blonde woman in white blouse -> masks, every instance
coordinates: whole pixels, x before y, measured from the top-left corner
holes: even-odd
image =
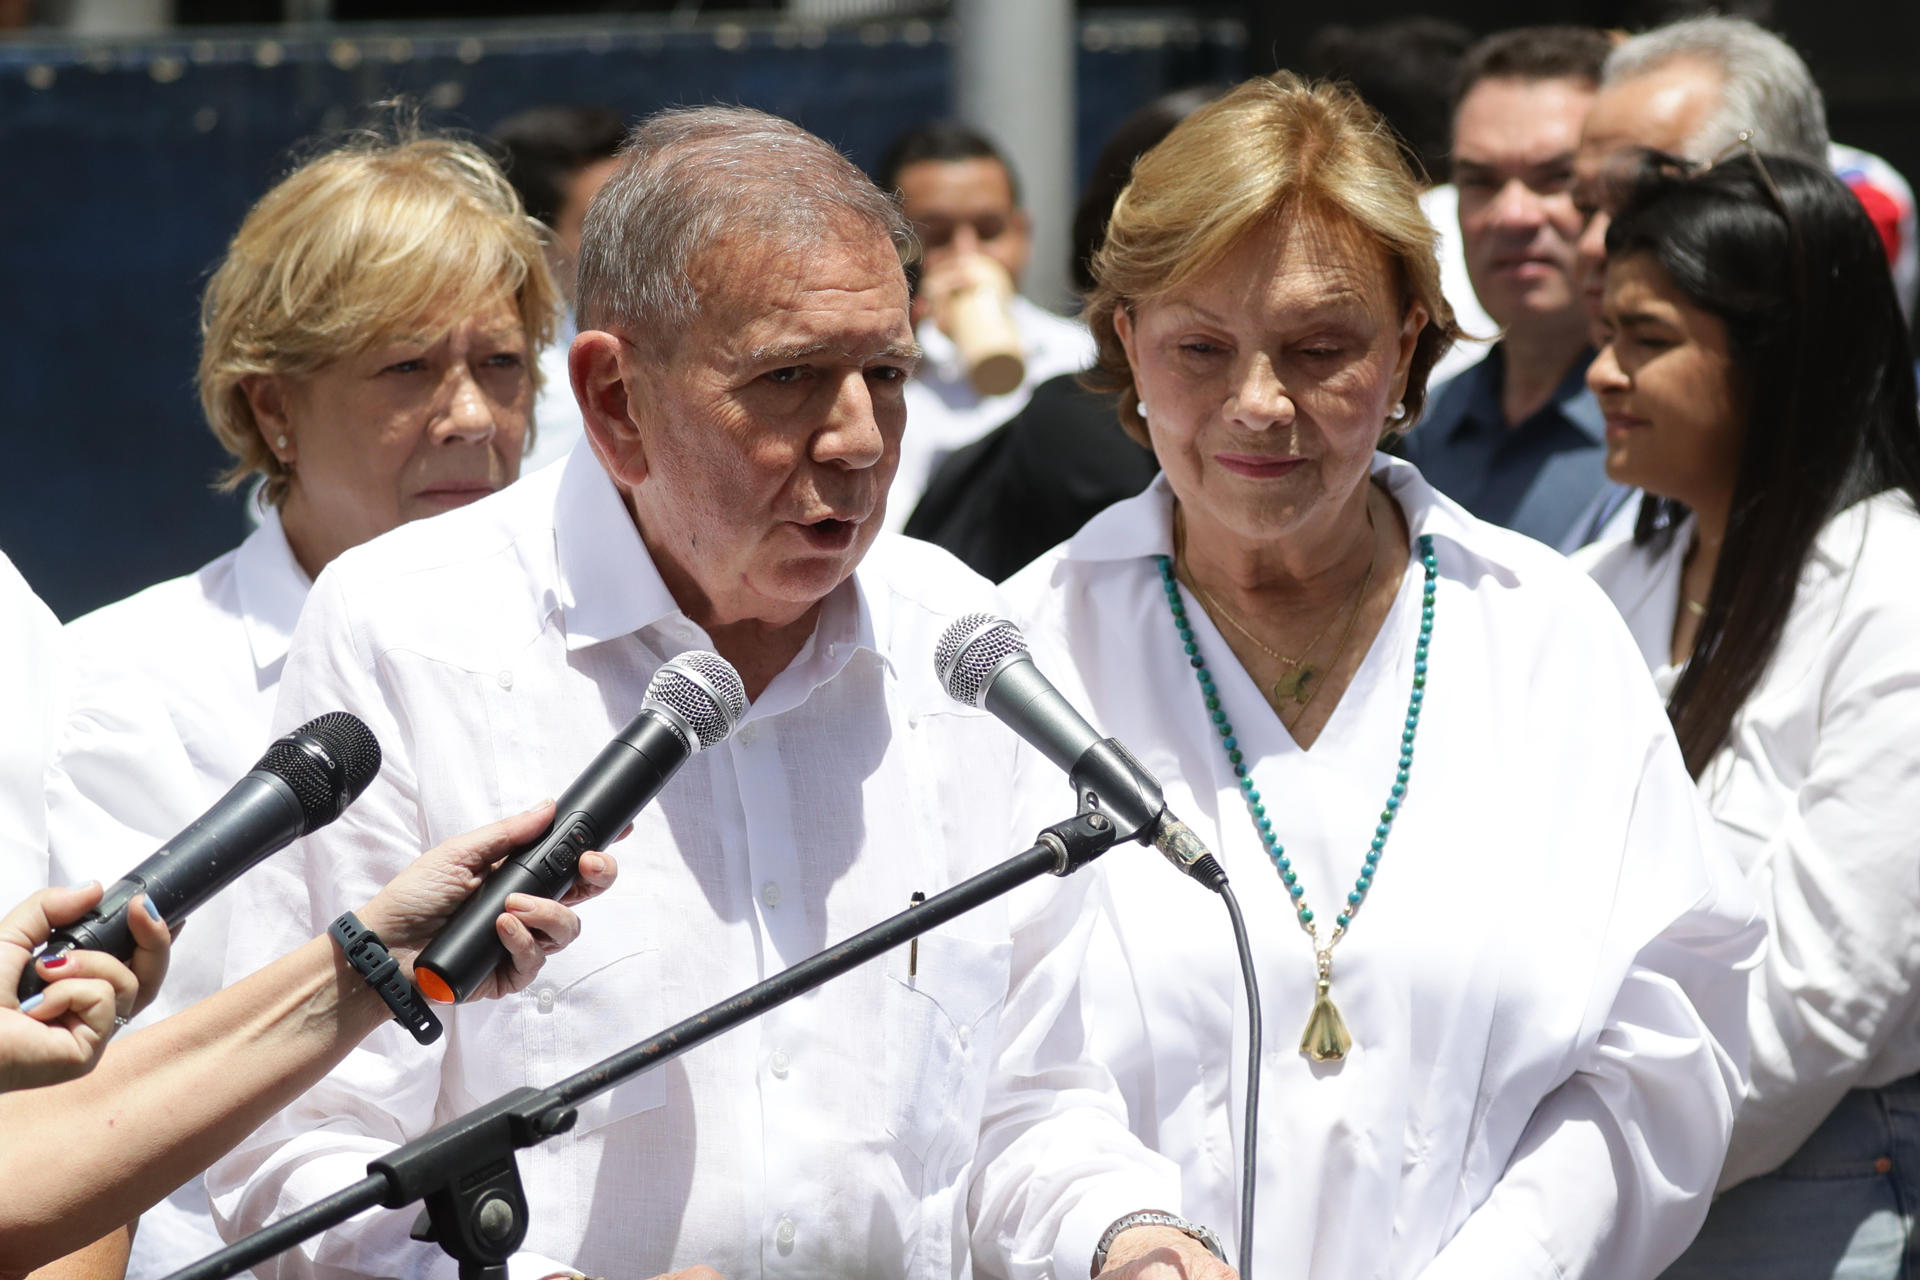
[[[1427,373],[1454,333],[1414,183],[1379,118],[1347,92],[1281,77],[1252,81],[1192,116],[1139,162],[1112,218],[1089,316],[1124,425],[1153,448],[1164,471],[1144,495],[1111,508],[1007,585],[1038,647],[1069,655],[1059,683],[1166,784],[1170,804],[1220,857],[1248,914],[1265,1024],[1253,1273],[1308,1278],[1648,1277],[1678,1254],[1704,1214],[1744,1078],[1743,973],[1761,940],[1751,895],[1706,837],[1707,824],[1628,638],[1593,585],[1544,547],[1474,519],[1374,446],[1418,415]],[[1237,1217],[1245,1026],[1233,942],[1218,904],[1150,858],[1107,858],[1111,902],[1099,948],[1083,973],[1095,1047],[1119,1076],[1136,1132],[1182,1166],[1184,1214],[1230,1232]]]
[[[1915,1173],[1920,1163],[1920,751],[1920,608],[1911,585],[1920,548],[1920,419],[1908,342],[1879,241],[1856,199],[1822,167],[1740,149],[1698,174],[1652,160],[1609,230],[1604,346],[1588,375],[1607,416],[1608,473],[1650,493],[1635,538],[1590,554],[1591,572],[1627,615],[1724,842],[1761,896],[1773,942],[1748,991],[1753,1073],[1708,1224],[1673,1276],[1895,1278],[1920,1265],[1914,1241]]]
[[[204,293],[198,391],[211,429],[233,458],[224,486],[263,477],[263,524],[237,548],[190,575],[155,586],[75,621],[67,629],[74,685],[47,779],[51,882],[112,881],[197,816],[255,763],[270,740],[270,721],[287,646],[313,578],[340,552],[406,522],[474,502],[516,478],[537,383],[534,358],[553,327],[557,298],[535,225],[498,169],[477,147],[451,139],[404,133],[364,137],[309,160],[280,181],[247,214]],[[219,988],[232,894],[203,906],[175,949],[171,977],[147,1022],[197,1002]],[[132,1275],[159,1274],[219,1247],[196,1184],[143,1219]]]

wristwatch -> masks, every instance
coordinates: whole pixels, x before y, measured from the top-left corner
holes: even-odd
[[[1096,1245],[1092,1258],[1090,1277],[1096,1277],[1104,1270],[1108,1252],[1113,1242],[1127,1229],[1142,1226],[1160,1226],[1172,1228],[1198,1241],[1217,1259],[1225,1263],[1227,1259],[1222,1242],[1217,1234],[1205,1226],[1193,1223],[1173,1214],[1154,1210],[1142,1210],[1129,1213],[1114,1221],[1106,1230]]]

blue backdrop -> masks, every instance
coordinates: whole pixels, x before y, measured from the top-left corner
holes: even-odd
[[[226,459],[203,424],[192,388],[198,291],[245,210],[298,155],[303,140],[352,126],[372,102],[403,93],[427,106],[429,122],[482,130],[519,108],[546,101],[599,101],[634,116],[669,103],[729,101],[788,116],[835,142],[866,167],[900,129],[951,110],[948,31],[922,21],[843,28],[722,24],[675,30],[654,25],[554,22],[537,25],[339,30],[318,38],[250,31],[137,45],[0,45],[0,153],[13,195],[0,203],[0,286],[13,330],[0,402],[8,445],[0,546],[63,619],[194,568],[237,543],[247,530],[240,500],[209,488]],[[1079,61],[1078,150],[1082,175],[1113,123],[1156,94],[1188,84],[1241,77],[1244,38],[1234,25],[1096,17],[1083,24]]]

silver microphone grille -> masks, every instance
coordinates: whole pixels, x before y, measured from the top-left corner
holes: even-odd
[[[1018,627],[1008,620],[983,613],[972,613],[955,620],[941,635],[934,658],[937,677],[948,694],[963,704],[980,708],[991,677],[1009,656],[1027,652],[1028,646]]]
[[[644,706],[660,707],[695,734],[694,751],[704,750],[728,738],[744,713],[747,702],[743,684],[734,667],[718,654],[707,650],[689,650],[670,659],[653,676],[645,693]]]

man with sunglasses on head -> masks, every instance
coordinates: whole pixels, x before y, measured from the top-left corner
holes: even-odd
[[[1804,61],[1787,42],[1746,19],[1715,16],[1678,21],[1624,41],[1607,57],[1598,94],[1586,119],[1576,160],[1575,197],[1588,221],[1579,241],[1583,301],[1597,318],[1604,280],[1608,174],[1624,152],[1642,147],[1703,164],[1745,139],[1758,152],[1794,156],[1831,167],[1864,203],[1886,246],[1903,307],[1911,317],[1920,270],[1916,257],[1913,195],[1899,175],[1871,154],[1830,142],[1823,99]]]

